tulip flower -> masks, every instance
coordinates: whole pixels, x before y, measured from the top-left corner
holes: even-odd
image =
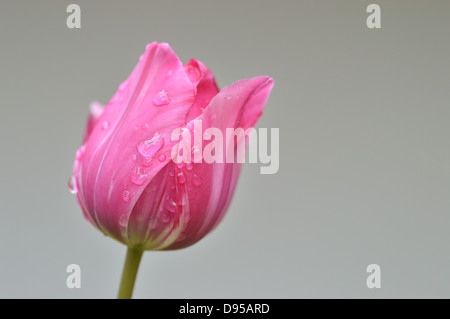
[[[225,132],[226,128],[238,128],[246,129],[254,127],[264,108],[273,84],[272,79],[264,76],[241,80],[219,90],[211,71],[202,63],[193,59],[184,65],[167,44],[152,43],[147,46],[137,65],[127,80],[120,84],[116,93],[105,107],[93,102],[81,148],[77,151],[70,185],[87,220],[104,234],[128,246],[128,250],[119,295],[122,299],[130,297],[140,259],[144,250],[173,250],[187,247],[197,242],[217,226],[224,216],[232,198],[243,163],[220,161],[209,163],[196,161],[175,163],[172,154],[180,139],[172,139],[173,131],[193,132],[195,121],[202,121],[201,134],[209,128],[215,128]],[[223,143],[223,155],[237,147],[237,143]],[[205,143],[200,147],[192,147],[192,153],[204,152]]]

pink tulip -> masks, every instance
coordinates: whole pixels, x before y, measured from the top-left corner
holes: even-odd
[[[172,141],[171,134],[177,128],[193,130],[193,120],[202,120],[202,131],[212,127],[222,129],[239,127],[246,129],[254,126],[261,115],[274,81],[268,77],[258,77],[238,81],[219,91],[212,73],[200,62],[193,59],[188,63],[183,65],[167,43],[153,43],[148,45],[139,62],[127,80],[120,85],[117,92],[104,108],[96,102],[92,104],[83,143],[76,156],[71,184],[86,218],[103,233],[129,246],[145,250],[164,250],[184,248],[193,244],[210,232],[222,219],[231,201],[241,169],[242,163],[193,163],[177,164],[172,161],[171,150],[179,141]],[[227,147],[237,147],[224,144],[224,155]]]

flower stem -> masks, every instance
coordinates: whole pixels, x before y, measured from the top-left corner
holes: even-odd
[[[118,299],[131,299],[135,282],[136,277],[140,262],[143,252],[141,249],[128,247],[124,266],[119,290],[118,295]]]

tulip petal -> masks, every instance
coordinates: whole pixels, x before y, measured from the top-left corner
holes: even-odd
[[[118,91],[107,105],[99,120],[99,124],[95,125],[89,138],[81,164],[78,182],[80,188],[79,197],[83,207],[95,225],[106,234],[125,243],[128,239],[128,219],[134,205],[153,177],[166,165],[170,158],[169,154],[174,143],[169,137],[175,128],[184,126],[187,114],[194,101],[195,88],[189,79],[179,59],[167,44],[151,43],[127,81],[121,84]],[[167,160],[159,161],[160,154],[166,156]]]
[[[201,239],[217,225],[223,217],[231,201],[242,166],[236,160],[232,163],[225,163],[225,157],[222,163],[196,163],[176,164],[170,161],[154,178],[136,204],[130,217],[129,230],[129,238],[134,243],[145,243],[144,248],[148,250],[167,249],[177,249],[189,246]],[[194,135],[194,121],[201,121],[202,125],[201,135],[209,128],[217,128],[224,132],[229,128],[241,127],[245,129],[254,125],[261,114],[273,84],[273,80],[265,76],[251,79],[239,81],[223,89],[218,95],[214,97],[201,115],[187,125],[187,129]],[[235,153],[241,141],[236,145],[223,143],[223,153],[224,157],[228,148],[233,148]],[[205,145],[201,145],[204,152]]]
[[[242,166],[235,157],[233,163],[226,163],[226,153],[232,148],[235,155],[241,143],[245,143],[245,140],[241,140],[234,144],[234,140],[231,144],[223,143],[223,163],[194,163],[191,173],[192,183],[194,184],[195,176],[203,178],[203,183],[197,187],[198,191],[198,197],[193,196],[189,203],[189,207],[196,217],[185,230],[187,241],[175,243],[168,248],[174,249],[193,244],[212,230],[222,219],[230,204]],[[268,77],[257,77],[250,79],[240,80],[222,89],[220,93],[214,98],[199,118],[202,122],[203,133],[208,128],[220,128],[225,139],[226,128],[241,128],[245,130],[254,126],[261,115],[273,85],[273,80]],[[201,196],[206,193],[210,196]]]
[[[196,87],[196,98],[188,114],[187,121],[185,122],[189,122],[194,119],[201,115],[203,111],[208,105],[214,96],[216,96],[219,92],[215,79],[212,72],[201,62],[191,58],[191,61],[185,65],[186,71],[190,77],[191,81],[193,82]]]

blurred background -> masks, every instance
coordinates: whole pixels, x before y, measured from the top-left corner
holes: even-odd
[[[91,100],[106,104],[137,63],[148,42],[168,42],[185,63],[193,56],[213,70],[221,88],[239,79],[268,74],[275,80],[275,86],[258,127],[280,128],[280,169],[276,175],[259,175],[259,165],[246,163],[230,210],[221,225],[195,246],[179,251],[144,253],[133,297],[138,298],[450,298],[449,210],[450,172],[449,124],[450,116],[450,1],[375,1],[381,8],[381,29],[368,29],[366,7],[374,1],[107,1],[73,1],[81,7],[81,29],[68,29],[66,8],[72,1],[10,1],[0,0],[0,298],[116,298],[126,248],[98,231],[84,219],[74,196],[66,189],[76,150],[80,144]],[[66,288],[66,266],[73,263],[81,266],[81,289]],[[381,289],[366,288],[366,266],[377,263],[381,268]]]

